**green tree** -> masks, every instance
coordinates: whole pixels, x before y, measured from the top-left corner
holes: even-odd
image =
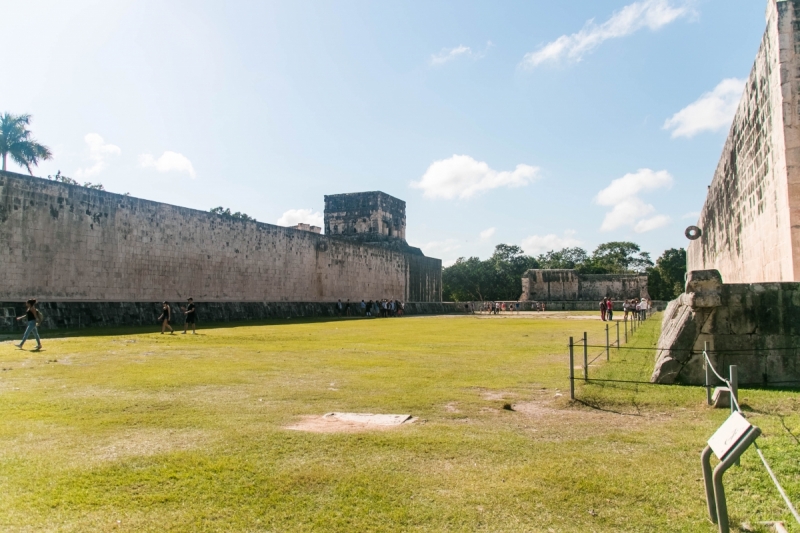
[[[222,206],[210,209],[211,213],[221,216],[225,218],[238,220],[249,221],[256,221],[256,219],[247,215],[247,214],[239,212],[232,213],[229,208],[223,208]]]
[[[28,129],[32,116],[28,114],[16,115],[6,112],[0,115],[0,155],[2,155],[2,170],[7,171],[7,160],[9,156],[17,164],[26,168],[31,176],[33,175],[31,166],[37,166],[40,161],[52,159],[52,154],[49,148],[37,142],[32,138],[31,133]]]
[[[584,273],[612,273],[645,272],[647,268],[653,266],[648,252],[641,252],[640,246],[632,242],[622,241],[614,241],[598,245],[591,258],[577,269]]]
[[[495,251],[491,257],[483,261],[476,257],[460,258],[451,266],[443,269],[443,296],[444,300],[461,301],[510,300],[517,300],[522,292],[522,276],[526,270],[539,267],[538,259],[525,255],[520,246],[501,244],[496,246]]]
[[[486,301],[493,292],[494,279],[494,272],[487,261],[481,261],[477,256],[466,259],[462,257],[456,260],[454,264],[443,269],[442,275],[443,293],[443,299],[447,301]]]
[[[63,175],[59,169],[55,175],[48,175],[48,179],[62,183],[86,187],[87,188],[96,190],[105,191],[103,184],[97,183],[85,182],[81,185],[78,181],[64,175]]]
[[[686,252],[684,248],[676,249],[672,248],[665,251],[657,260],[655,266],[647,269],[648,277],[648,292],[653,299],[660,300],[670,300],[674,299],[682,293],[684,289],[684,285],[686,269]]]
[[[587,253],[584,249],[577,247],[568,247],[558,251],[550,251],[544,254],[539,255],[537,259],[540,266],[537,268],[554,269],[573,269],[587,262],[589,258]]]

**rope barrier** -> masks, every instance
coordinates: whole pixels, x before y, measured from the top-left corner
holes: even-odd
[[[800,516],[777,479],[774,473],[770,467],[757,443],[754,440],[753,444],[760,458],[772,480],[786,504],[790,510],[796,521],[800,524]]]
[[[755,441],[752,442],[757,452],[769,475],[779,492],[798,524],[800,524],[800,515],[794,507],[765,458],[762,452]],[[716,370],[710,360],[706,351],[704,349],[703,353],[706,363],[716,377],[728,386],[730,393],[731,402],[735,405],[736,411],[742,414],[738,400],[733,392],[733,388],[730,381],[721,376]]]

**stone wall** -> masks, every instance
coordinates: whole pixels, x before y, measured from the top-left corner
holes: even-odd
[[[800,101],[797,96],[800,83],[800,25],[796,19],[800,2],[768,0],[766,30],[732,125],[698,222],[703,234],[699,240],[692,241],[688,248],[688,270],[717,269],[727,283],[779,281],[800,281],[800,127]]]
[[[800,283],[784,282],[744,284],[723,284],[718,270],[689,272],[685,293],[669,304],[663,318],[662,332],[657,345],[655,369],[651,381],[661,383],[704,384],[703,349],[707,341],[714,366],[722,375],[727,376],[729,365],[737,365],[740,384],[789,386],[800,384]]]
[[[608,296],[614,300],[623,300],[635,298],[649,298],[647,291],[647,275],[586,275],[570,269],[530,269],[524,274],[522,280],[523,291],[520,301],[545,301],[549,302],[568,301],[585,301],[598,302]]]
[[[90,327],[160,326],[157,320],[163,310],[161,304],[153,302],[41,302],[38,307],[44,316],[42,330],[57,329],[78,329]],[[197,323],[200,328],[209,324],[304,317],[337,317],[335,303],[303,302],[197,302]],[[405,315],[413,315],[465,313],[464,305],[446,302],[413,302],[405,304]],[[15,316],[22,316],[26,306],[20,302],[0,302],[0,332],[22,334],[25,324],[15,320]],[[183,327],[184,317],[180,309],[187,302],[171,302],[173,327]],[[354,317],[357,310],[353,307]]]
[[[398,199],[380,191],[329,195],[324,196],[325,203],[324,216],[325,233],[329,235],[340,235],[346,238],[362,242],[379,241],[393,239],[406,240],[406,203],[402,200]]]
[[[0,300],[13,301],[35,297],[42,301],[91,301],[124,302],[182,301],[191,296],[199,302],[332,302],[339,298],[355,300],[383,298],[425,302],[441,301],[441,260],[262,223],[228,219],[209,213],[0,171]]]

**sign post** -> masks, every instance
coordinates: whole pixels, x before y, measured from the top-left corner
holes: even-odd
[[[739,458],[761,433],[759,428],[752,425],[738,411],[733,413],[729,417],[708,441],[707,445],[701,454],[701,459],[709,516],[712,522],[718,524],[720,533],[729,533],[729,523],[724,489],[722,479],[725,471],[737,462]],[[719,458],[720,462],[712,472],[710,461],[712,453]]]

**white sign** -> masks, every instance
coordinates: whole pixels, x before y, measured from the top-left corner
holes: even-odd
[[[708,441],[708,444],[717,457],[721,460],[736,444],[752,426],[739,412],[733,412],[730,416]]]

